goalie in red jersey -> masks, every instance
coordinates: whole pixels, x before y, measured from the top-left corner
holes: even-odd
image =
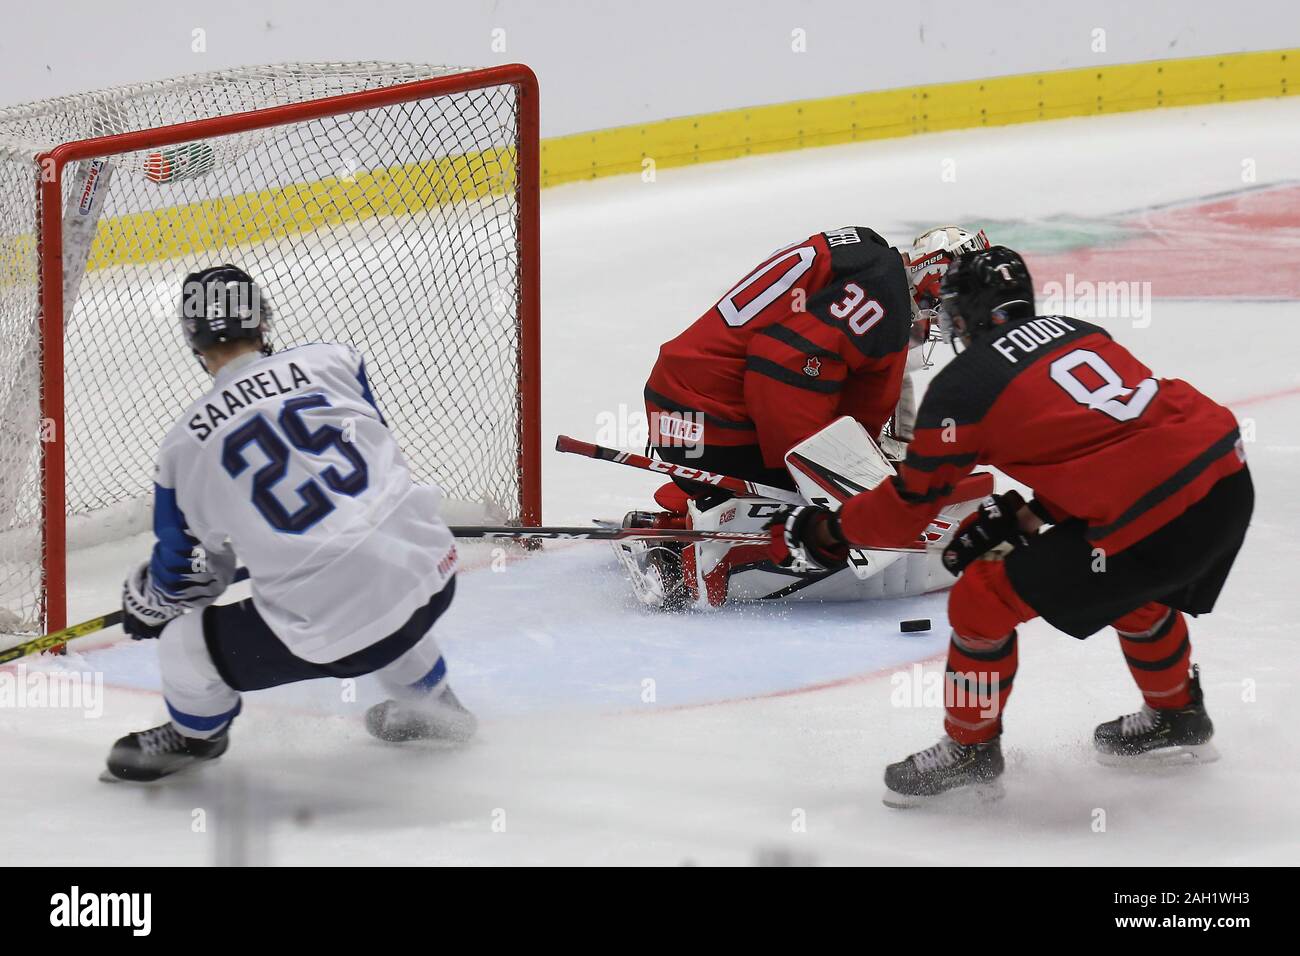
[[[1114,625],[1129,668],[1145,700],[1142,710],[1096,727],[1093,743],[1103,763],[1122,764],[1214,759],[1213,727],[1205,708],[1184,615],[1211,611],[1245,537],[1253,507],[1253,489],[1234,415],[1181,380],[1159,378],[1100,327],[1068,317],[1035,315],[1031,279],[1019,255],[1002,246],[958,257],[943,280],[941,320],[965,347],[932,381],[918,414],[915,435],[896,478],[847,501],[838,514],[811,507],[797,509],[774,526],[773,557],[829,568],[844,560],[848,546],[899,545],[914,541],[947,491],[978,463],[993,465],[1035,491],[1028,504],[1014,491],[991,497],[962,524],[942,560],[960,579],[950,594],[945,735],[937,745],[886,768],[886,804],[905,807],[962,787],[996,794],[1003,765],[1000,744],[1003,712],[1016,671],[1016,626],[1037,616],[1078,639]],[[1003,560],[978,560],[1007,545],[1012,547]]]
[[[925,366],[942,273],[957,252],[989,246],[983,232],[973,233],[954,226],[935,228],[918,237],[909,254],[898,251],[870,228],[849,226],[820,233],[776,251],[749,273],[685,331],[662,346],[644,391],[652,450],[662,461],[793,491],[795,486],[783,458],[792,447],[844,415],[855,419],[893,458],[900,458],[909,439],[915,410],[909,368]],[[627,545],[617,548],[643,601],[665,607],[716,607],[729,598],[766,599],[794,594],[821,599],[854,599],[918,593],[946,583],[923,566],[864,585],[851,576],[804,575],[767,563],[763,547],[707,544],[681,548]],[[747,500],[739,510],[712,486],[677,476],[655,496],[664,513],[632,512],[624,523],[706,529],[759,530],[773,512],[774,500]]]

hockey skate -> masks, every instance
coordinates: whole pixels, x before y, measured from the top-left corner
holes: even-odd
[[[999,799],[1004,794],[999,778],[1005,768],[999,738],[983,744],[964,745],[945,735],[937,744],[888,766],[884,775],[886,791],[883,801],[887,807],[904,809],[925,805],[944,795],[958,791],[965,791],[983,800]]]
[[[189,738],[179,733],[171,722],[145,731],[131,733],[115,742],[108,757],[107,768],[100,776],[106,782],[122,782],[149,783],[196,767],[221,756],[229,747],[229,736],[227,730],[210,739]]]
[[[434,740],[461,744],[473,736],[477,727],[477,721],[473,714],[464,707],[448,685],[437,697],[423,701],[390,699],[368,708],[365,717],[366,729],[373,736],[381,740],[394,743],[421,740]]]
[[[1199,667],[1194,665],[1190,681],[1191,702],[1186,707],[1174,710],[1156,710],[1145,704],[1139,711],[1099,725],[1095,730],[1094,742],[1099,762],[1109,766],[1165,766],[1189,763],[1207,763],[1218,759],[1218,753],[1211,741],[1214,729],[1204,705],[1199,676]]]

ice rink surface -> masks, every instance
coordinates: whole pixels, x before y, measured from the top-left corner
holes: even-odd
[[[775,247],[842,224],[870,225],[900,246],[920,227],[951,222],[987,226],[991,237],[1029,252],[1037,283],[1139,282],[1122,314],[1095,318],[1162,376],[1185,378],[1239,414],[1259,497],[1253,530],[1216,612],[1190,629],[1222,760],[1200,768],[1151,775],[1099,767],[1090,754],[1092,727],[1141,703],[1111,631],[1077,642],[1036,621],[1021,629],[1019,678],[1006,715],[1007,798],[988,807],[891,811],[879,803],[883,765],[938,739],[941,715],[935,683],[947,637],[943,595],[863,605],[759,606],[669,618],[639,608],[604,544],[565,543],[533,555],[474,553],[442,632],[453,687],[483,721],[478,739],[460,751],[384,745],[367,738],[358,716],[376,691],[321,682],[247,696],[229,754],[216,766],[153,790],[105,785],[95,779],[113,739],[162,720],[154,647],[107,632],[64,659],[29,661],[27,673],[69,669],[104,676],[103,698],[93,710],[0,707],[0,861],[110,864],[301,863],[747,864],[760,859],[831,864],[1294,864],[1300,856],[1300,747],[1290,719],[1298,688],[1300,592],[1294,585],[1300,512],[1293,486],[1300,473],[1300,349],[1294,329],[1300,297],[1300,100],[1148,112],[952,133],[791,153],[561,187],[543,194],[544,448],[561,432],[629,447],[643,439],[640,390],[658,349]],[[609,464],[546,454],[544,518],[574,524],[648,505],[653,479]],[[76,553],[71,573],[73,621],[116,607],[122,575],[149,547],[142,537]],[[899,635],[900,618],[932,617],[930,634]]]

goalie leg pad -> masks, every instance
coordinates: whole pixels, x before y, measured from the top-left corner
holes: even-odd
[[[731,576],[740,568],[770,566],[767,545],[741,544],[722,541],[695,542],[683,550],[683,574],[687,591],[696,610],[711,610],[720,607],[728,600]],[[692,499],[688,507],[688,522],[691,529],[711,531],[761,532],[772,518],[786,510],[787,506],[780,502],[765,498],[735,497],[705,508]]]

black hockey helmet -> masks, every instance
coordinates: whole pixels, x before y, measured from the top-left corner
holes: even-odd
[[[271,335],[272,305],[248,273],[234,265],[224,264],[190,273],[184,280],[179,305],[179,318],[186,341],[202,362],[200,353],[218,344],[243,340],[258,341],[264,355],[272,352]]]
[[[953,261],[941,282],[940,295],[944,308],[940,316],[945,334],[950,339],[975,337],[1009,321],[1033,317],[1035,310],[1033,284],[1027,268],[1019,253],[1004,246],[993,246],[989,248],[963,253]]]

